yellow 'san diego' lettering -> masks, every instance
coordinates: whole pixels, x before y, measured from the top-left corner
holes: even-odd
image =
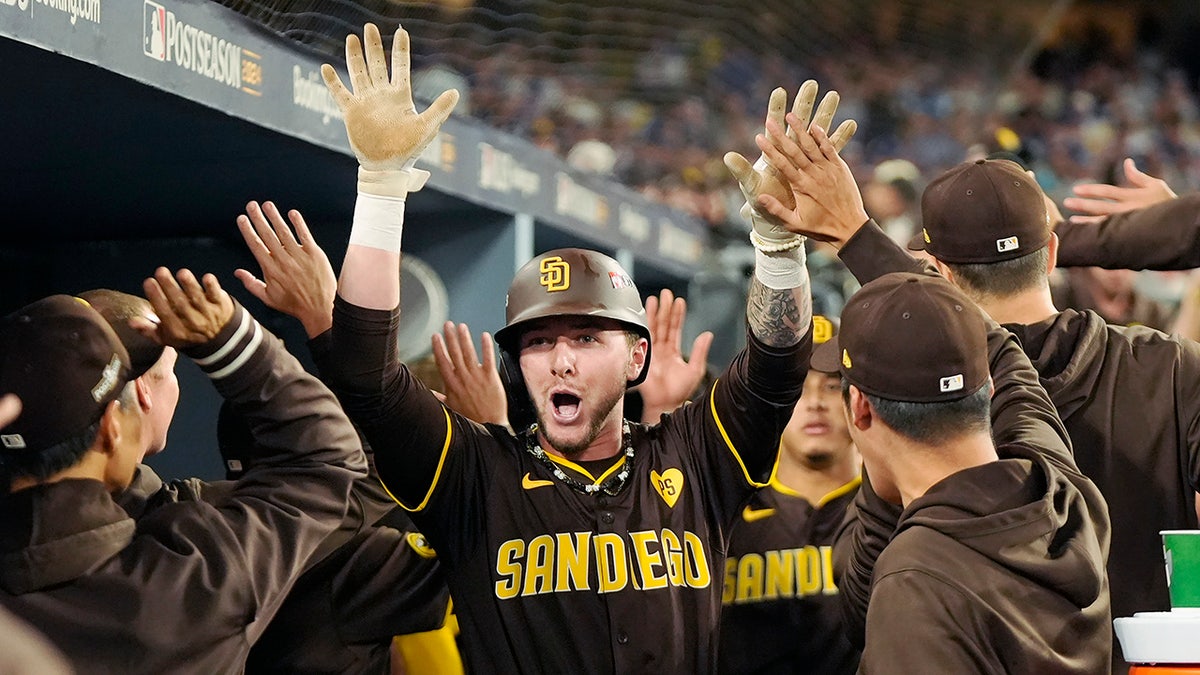
[[[630,588],[643,591],[652,591],[671,587],[706,588],[712,583],[708,552],[701,537],[690,531],[677,532],[664,529],[616,533],[572,532],[539,535],[528,540],[514,539],[503,542],[496,550],[496,567],[495,596],[503,600],[548,593],[587,591],[614,593]]]
[[[831,546],[810,546],[751,553],[729,558],[726,562],[722,604],[741,604],[820,595],[833,595],[838,593],[833,568]]]

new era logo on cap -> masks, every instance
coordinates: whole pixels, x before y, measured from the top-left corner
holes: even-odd
[[[1019,248],[1019,242],[1018,237],[1014,236],[1001,239],[998,239],[996,243],[998,252],[1004,253],[1005,252],[1015,250]]]
[[[955,375],[941,378],[939,381],[940,392],[945,393],[962,390],[964,386],[964,379],[962,374],[957,374]]]
[[[101,373],[101,377],[95,386],[91,390],[91,396],[96,402],[100,402],[109,396],[118,383],[118,378],[122,364],[120,357],[114,353],[111,360]]]

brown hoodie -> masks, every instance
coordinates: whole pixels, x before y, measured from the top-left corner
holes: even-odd
[[[1011,334],[994,324],[988,335],[989,358],[995,389],[992,401],[992,431],[1000,461],[951,475],[902,511],[878,498],[865,479],[854,508],[859,518],[844,530],[837,552],[844,571],[841,588],[851,627],[865,623],[866,644],[861,672],[1100,673],[1109,669],[1112,639],[1108,591],[1104,565],[1109,549],[1109,514],[1099,490],[1075,465],[1067,432],[1029,360]],[[869,222],[843,251],[843,258],[862,283],[889,271],[920,271],[924,269]]]
[[[1147,328],[1107,325],[1096,313],[1067,310],[1036,324],[1005,326],[1016,334],[1072,439],[1077,466],[1101,488],[1112,515],[1112,552],[1108,562],[1113,617],[1129,616],[1136,612],[1170,609],[1158,530],[1197,528],[1193,494],[1200,484],[1200,345]],[[869,222],[841,252],[850,267],[868,275],[920,266]],[[1167,208],[1196,210],[1196,202],[1182,199],[1142,211],[1153,214]],[[1144,231],[1149,222],[1130,218],[1114,220],[1128,236],[1137,232],[1127,227],[1132,222]],[[1109,262],[1116,263],[1117,241],[1104,239]],[[1119,649],[1114,650],[1114,669],[1123,672]]]
[[[866,623],[866,644],[860,672],[901,673],[1101,673],[1108,668],[1111,643],[1103,551],[1096,527],[1103,518],[1102,502],[1092,486],[1082,487],[1034,448],[1013,444],[1000,448],[1006,458],[950,475],[904,509],[892,538],[876,562]]]
[[[0,497],[0,604],[45,634],[82,673],[224,673],[241,671],[248,651],[277,610],[306,560],[343,519],[352,481],[365,475],[366,464],[356,434],[331,393],[299,365],[280,343],[238,306],[234,318],[211,343],[188,351],[193,358],[213,357],[200,366],[212,377],[216,388],[248,417],[258,443],[257,465],[221,499],[165,504],[134,521],[113,499],[99,480],[67,479]]]

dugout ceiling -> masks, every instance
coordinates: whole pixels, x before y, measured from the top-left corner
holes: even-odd
[[[5,246],[88,240],[119,240],[152,237],[236,237],[233,220],[248,199],[268,199],[303,210],[311,221],[347,223],[353,206],[354,164],[337,111],[318,76],[321,58],[269,33],[232,11],[205,0],[0,0],[0,62],[4,76],[0,105],[4,136],[0,160],[0,236]],[[429,186],[409,203],[415,228],[425,213],[434,221],[493,219],[489,214],[527,214],[551,239],[574,240],[611,251],[623,250],[668,277],[688,278],[696,269],[707,241],[704,225],[618,186],[577,173],[525,141],[493,131],[468,118],[452,118],[418,164],[433,173]]]

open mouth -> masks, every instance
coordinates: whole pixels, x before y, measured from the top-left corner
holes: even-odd
[[[564,392],[558,392],[551,395],[551,402],[553,409],[554,415],[560,422],[568,422],[573,420],[578,416],[581,400],[578,396]]]

